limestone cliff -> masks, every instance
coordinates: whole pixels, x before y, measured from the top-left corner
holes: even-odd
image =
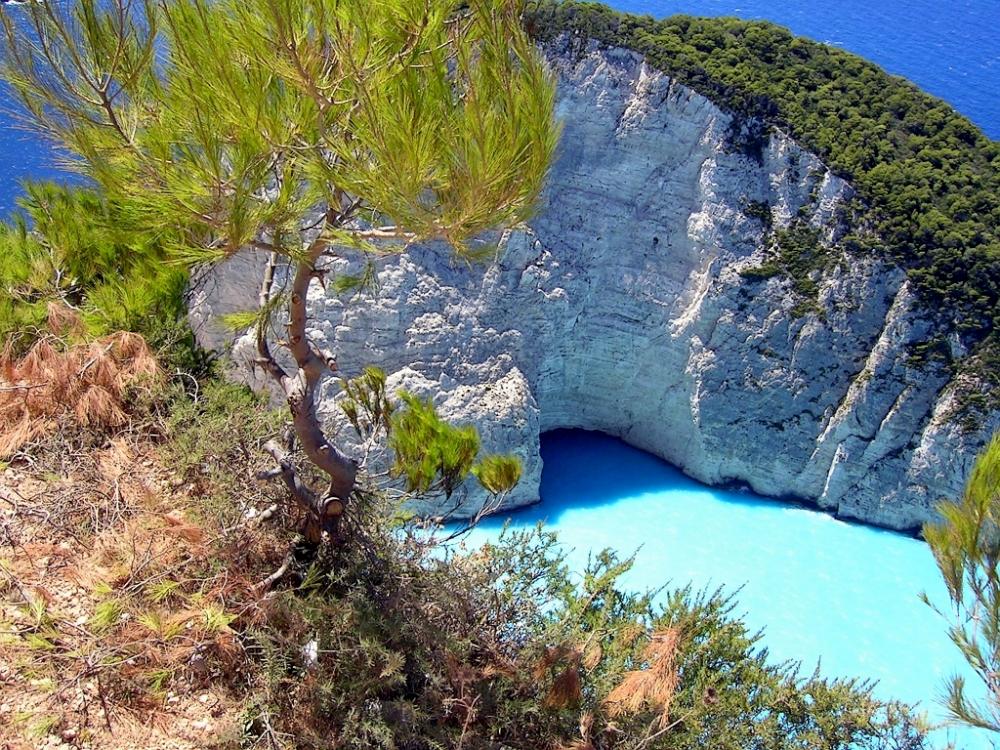
[[[959,392],[975,385],[956,384],[943,366],[913,361],[912,345],[940,335],[922,315],[903,273],[870,256],[842,255],[813,277],[819,290],[816,306],[802,315],[801,298],[784,275],[756,281],[741,274],[766,261],[769,227],[753,206],[769,205],[774,227],[805,219],[831,245],[843,231],[837,214],[853,189],[780,131],[765,137],[758,150],[738,147],[746,125],[624,50],[576,49],[562,41],[546,50],[561,83],[557,114],[564,124],[562,143],[536,220],[503,238],[495,262],[482,268],[458,264],[439,248],[423,248],[378,263],[378,291],[347,302],[315,283],[310,298],[316,342],[336,353],[342,370],[350,375],[371,362],[393,373],[391,382],[431,396],[450,419],[477,423],[486,449],[517,452],[525,461],[525,477],[507,504],[527,504],[538,498],[540,432],[564,426],[600,430],[654,453],[708,484],[744,483],[765,496],[800,499],[845,516],[897,529],[911,529],[932,516],[936,502],[957,495],[977,449],[1000,423],[996,413],[974,432],[964,431],[952,418]],[[248,253],[235,257],[200,280],[193,298],[192,317],[202,341],[218,347],[224,340],[214,317],[254,306],[263,258]],[[234,362],[241,367],[249,360],[250,342],[243,338],[233,347]],[[323,413],[337,420],[330,382]]]

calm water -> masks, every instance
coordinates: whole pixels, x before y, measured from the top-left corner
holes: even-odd
[[[963,666],[945,631],[945,622],[917,598],[925,590],[934,601],[948,601],[927,545],[915,539],[869,527],[840,522],[823,513],[759,498],[749,493],[713,490],[689,479],[664,462],[610,437],[582,431],[556,431],[543,436],[542,503],[512,515],[513,526],[530,528],[540,520],[559,532],[573,570],[583,570],[589,553],[611,546],[624,555],[636,552],[636,563],[625,582],[638,589],[656,588],[669,581],[681,585],[691,582],[697,587],[742,588],[737,599],[751,629],[764,628],[764,642],[776,659],[801,661],[806,672],[819,663],[827,676],[863,676],[879,680],[879,694],[921,704],[934,715],[942,680]],[[505,518],[491,518],[474,530],[464,543],[472,548],[497,536]],[[985,737],[969,730],[960,735],[961,747],[988,747]]]

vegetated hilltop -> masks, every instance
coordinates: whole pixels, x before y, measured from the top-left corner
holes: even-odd
[[[842,240],[847,247],[885,253],[908,271],[931,314],[950,321],[972,349],[987,355],[981,370],[997,385],[995,369],[1000,325],[1000,146],[946,103],[850,52],[792,35],[788,30],[767,22],[676,16],[661,20],[618,12],[598,3],[540,2],[527,17],[536,38],[546,40],[565,33],[642,53],[648,63],[738,115],[741,131],[733,133],[733,145],[752,151],[760,148],[772,126],[786,131],[854,185],[860,199],[853,216],[853,233]]]

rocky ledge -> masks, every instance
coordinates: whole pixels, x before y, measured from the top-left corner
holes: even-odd
[[[910,531],[934,516],[936,503],[958,495],[975,454],[1000,422],[995,413],[970,430],[955,417],[962,395],[977,384],[954,381],[947,368],[913,358],[914,346],[941,335],[921,312],[903,273],[871,256],[840,254],[825,270],[813,272],[818,301],[805,312],[789,278],[752,279],[743,274],[765,263],[770,229],[806,220],[831,247],[842,232],[838,211],[853,194],[850,186],[780,131],[765,135],[756,148],[739,147],[747,128],[712,102],[649,67],[631,51],[575,47],[563,39],[545,51],[560,79],[558,113],[565,130],[538,216],[528,227],[503,236],[494,264],[469,267],[431,246],[378,262],[378,291],[347,301],[315,283],[310,298],[315,342],[336,353],[342,372],[353,374],[369,363],[386,369],[392,385],[432,397],[449,419],[477,424],[487,450],[517,453],[524,461],[525,477],[505,504],[516,507],[538,500],[540,433],[566,427],[603,431],[657,455],[706,484],[744,484],[762,495],[805,501],[845,517]],[[253,384],[263,383],[250,367],[251,341],[224,335],[218,316],[254,307],[264,258],[246,252],[203,275],[194,288],[191,316],[203,344],[231,347],[238,374]],[[322,411],[334,426],[339,422],[331,379]],[[471,492],[464,510],[473,513],[478,502]],[[770,206],[770,223],[757,208]]]

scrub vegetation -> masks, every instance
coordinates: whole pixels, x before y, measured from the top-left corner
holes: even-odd
[[[154,347],[176,353],[194,348],[183,320],[186,312],[184,298],[188,274],[182,266],[165,262],[164,242],[152,235],[134,231],[122,209],[97,190],[29,182],[19,203],[22,211],[0,228],[0,335],[12,350],[22,353],[46,330],[52,305],[77,311],[75,331],[67,331],[58,325],[62,318],[55,317],[57,335],[73,334],[76,341],[124,330],[141,333]],[[195,362],[178,363],[191,370]]]
[[[737,615],[736,602],[721,592],[667,591],[631,593],[620,582],[630,563],[607,551],[595,556],[582,578],[568,570],[551,532],[508,532],[496,543],[477,551],[440,543],[453,531],[423,524],[377,487],[357,496],[349,542],[311,545],[295,537],[305,513],[282,487],[255,478],[271,466],[264,446],[281,428],[285,415],[242,387],[210,379],[154,379],[122,407],[128,419],[111,425],[67,417],[57,430],[34,436],[8,455],[0,484],[0,665],[0,708],[5,742],[12,747],[169,748],[493,748],[601,750],[614,748],[911,749],[924,748],[923,725],[905,706],[875,698],[867,682],[836,680],[775,663]],[[280,580],[270,575],[279,565],[287,568]]]

